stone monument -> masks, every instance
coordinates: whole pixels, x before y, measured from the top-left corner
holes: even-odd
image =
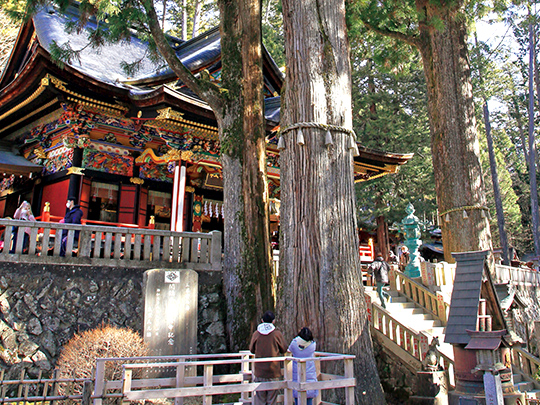
[[[151,354],[161,356],[197,353],[198,286],[198,273],[192,270],[151,269],[144,273],[144,283],[143,287],[145,307],[144,312],[144,338],[148,345]]]

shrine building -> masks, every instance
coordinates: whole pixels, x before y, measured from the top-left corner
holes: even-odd
[[[36,217],[42,212],[46,202],[50,203],[50,218],[63,218],[67,196],[77,196],[87,224],[148,227],[152,216],[157,230],[198,231],[223,230],[223,200],[219,137],[215,117],[209,106],[183,84],[166,65],[156,65],[147,57],[148,45],[134,36],[129,41],[105,45],[99,49],[87,48],[69,62],[59,65],[51,56],[52,46],[68,42],[73,49],[83,48],[87,42],[87,31],[67,33],[66,24],[78,18],[78,9],[71,5],[64,15],[52,7],[45,8],[22,26],[11,55],[0,79],[0,217],[11,216],[22,200],[30,201]],[[279,152],[276,138],[280,115],[280,93],[285,79],[266,49],[264,55],[265,113],[267,133],[267,166],[273,225],[277,227],[279,200]],[[168,37],[179,59],[195,74],[207,70],[212,80],[219,85],[221,72],[220,35],[217,27],[189,41]],[[368,149],[359,145],[359,155],[354,158],[355,181],[363,181],[394,172],[411,158],[413,154],[397,154]],[[122,65],[139,61],[140,69],[131,76],[126,75]],[[87,27],[95,28],[95,21],[89,20]]]

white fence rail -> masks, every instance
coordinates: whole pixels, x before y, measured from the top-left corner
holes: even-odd
[[[531,269],[519,267],[515,267],[500,265],[495,265],[495,277],[494,282],[498,283],[502,283],[509,282],[515,285],[532,286],[536,287],[540,286],[540,272]]]
[[[298,391],[299,403],[305,405],[307,390],[319,390],[319,394],[313,401],[316,405],[322,403],[321,394],[322,390],[345,389],[345,405],[354,405],[354,388],[356,384],[353,368],[355,356],[320,352],[316,352],[313,358],[296,358],[289,356],[269,358],[256,358],[249,352],[234,353],[209,355],[188,355],[184,356],[133,358],[133,363],[129,363],[130,359],[99,359],[97,364],[94,394],[94,405],[102,405],[102,398],[113,395],[123,397],[123,403],[161,398],[174,399],[176,404],[181,404],[184,399],[190,397],[200,397],[204,405],[211,405],[219,395],[237,396],[236,401],[244,403],[252,403],[255,390],[263,390],[284,389],[284,394],[277,399],[287,405],[294,404],[293,390]],[[265,382],[253,382],[252,368],[254,363],[276,361],[283,363],[284,375],[280,380]],[[106,364],[116,361],[123,362],[123,376],[121,381],[106,381]],[[315,361],[319,381],[313,382],[306,382],[306,365],[308,361]],[[343,375],[330,374],[324,371],[326,363],[342,363]],[[292,381],[292,362],[297,361],[299,381]],[[149,374],[168,369],[170,376],[149,378]],[[217,370],[224,366],[238,370],[225,374],[217,374]],[[335,364],[331,364],[331,369],[336,369]]]
[[[82,225],[0,219],[0,227],[4,227],[3,238],[3,248],[0,254],[0,261],[13,261],[33,263],[53,263],[107,266],[116,266],[149,268],[158,266],[162,267],[179,268],[179,263],[195,270],[210,270],[221,271],[221,232],[215,231],[208,233],[179,232],[145,229],[87,225]],[[25,234],[30,236],[25,246]],[[61,257],[61,252],[65,251],[65,257]]]

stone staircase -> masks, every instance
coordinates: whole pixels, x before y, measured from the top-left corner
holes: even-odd
[[[386,308],[392,317],[412,330],[423,333],[428,336],[430,344],[433,337],[438,337],[440,346],[439,344],[438,350],[449,359],[453,360],[453,350],[451,345],[444,342],[444,338],[445,328],[440,320],[437,319],[424,308],[409,298],[397,291],[386,291],[391,295],[391,299]],[[374,287],[366,287],[366,293],[370,295],[373,303],[380,304],[380,301]]]
[[[513,372],[513,378],[514,386],[517,391],[526,393],[527,399],[535,399],[540,400],[540,384],[536,381],[534,381],[520,372]]]
[[[380,301],[374,287],[365,287],[365,288],[365,293],[369,296],[373,306],[377,308],[377,311],[384,311],[389,317],[410,330],[426,337],[427,337],[429,344],[434,337],[438,337],[440,344],[438,349],[442,356],[448,361],[453,362],[453,349],[451,344],[444,343],[445,333],[445,328],[440,320],[416,302],[400,292],[391,290],[387,291],[391,297],[390,301],[386,305],[386,311],[380,305]],[[528,399],[533,403],[537,403],[536,399],[540,405],[540,383],[531,376],[517,370],[514,369],[513,379],[516,391],[525,392]],[[416,353],[410,353],[410,356],[419,359]]]

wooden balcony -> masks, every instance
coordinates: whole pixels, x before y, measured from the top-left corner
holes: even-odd
[[[26,263],[101,266],[150,269],[151,268],[187,268],[195,270],[222,271],[221,232],[215,231],[208,233],[178,232],[148,229],[95,225],[80,225],[51,222],[36,222],[5,219],[0,219],[0,231],[4,230],[0,238],[3,244],[0,254],[0,262],[22,262]],[[10,254],[15,226],[18,227],[14,252]],[[23,247],[25,229],[30,232],[28,245]],[[65,248],[65,257],[61,256],[62,242]],[[79,239],[75,237],[79,230]],[[65,241],[61,240],[64,233]]]

